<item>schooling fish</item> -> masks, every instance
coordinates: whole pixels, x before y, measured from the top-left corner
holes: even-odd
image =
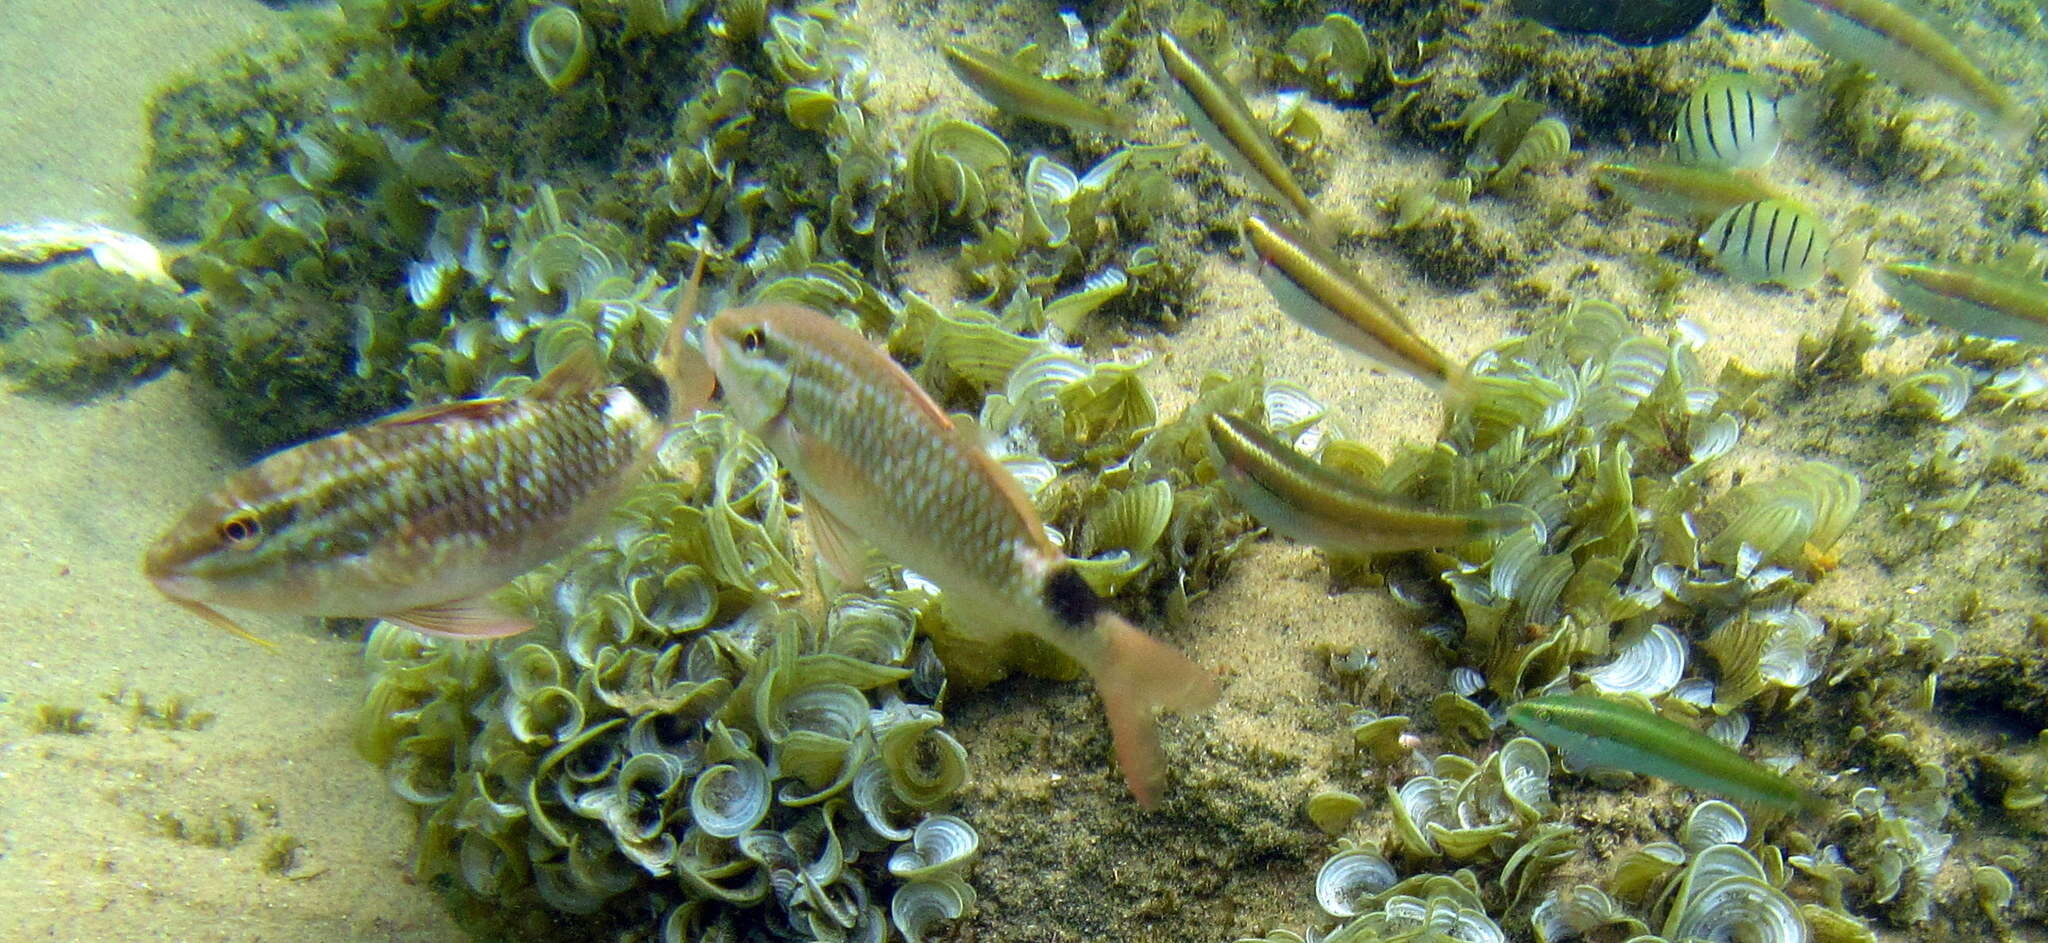
[[[942,50],[949,66],[972,89],[999,109],[1033,120],[1115,137],[1128,135],[1128,121],[1109,110],[1079,97],[1004,56],[963,43],[947,43]]]
[[[1167,86],[1175,102],[1203,142],[1269,198],[1290,208],[1315,233],[1325,236],[1335,228],[1325,215],[1315,208],[1279,154],[1266,130],[1252,115],[1236,87],[1208,59],[1167,31],[1157,37],[1158,51],[1170,80]]]
[[[1908,310],[1936,323],[1973,336],[2016,341],[2037,345],[2048,345],[2048,284],[2032,273],[1996,267],[1923,261],[1889,263],[1876,273],[1876,282]]]
[[[1721,73],[1704,81],[1681,104],[1670,135],[1675,158],[1682,164],[1703,168],[1754,169],[1767,164],[1777,152],[1781,135],[1778,103],[1747,76]]]
[[[1910,91],[1942,98],[1978,114],[1992,125],[1999,140],[2016,144],[2034,129],[2034,119],[2015,103],[2009,90],[1985,74],[1971,55],[1928,16],[1894,0],[1766,0],[1766,12],[1831,56],[1858,64]]]
[[[1334,553],[1356,555],[1448,547],[1503,533],[1531,519],[1526,511],[1504,505],[1471,512],[1446,511],[1397,495],[1380,492],[1320,464],[1283,443],[1253,422],[1216,412],[1207,419],[1211,459],[1226,490],[1262,524],[1280,534]]]
[[[721,312],[707,327],[704,348],[730,414],[767,444],[796,480],[828,561],[844,574],[860,548],[871,546],[939,587],[957,628],[995,638],[1021,630],[1042,638],[1083,665],[1096,680],[1129,789],[1143,807],[1156,804],[1163,771],[1151,709],[1198,710],[1215,700],[1212,676],[1177,651],[1147,636],[1107,609],[1060,550],[1049,542],[1038,514],[1014,478],[948,417],[902,368],[857,332],[808,307],[769,303]]]
[[[1536,738],[1558,749],[1574,766],[1611,768],[1660,778],[1735,801],[1787,812],[1825,808],[1825,801],[1715,739],[1655,713],[1595,695],[1559,695],[1525,699],[1507,709],[1508,719]]]
[[[623,387],[603,387],[597,357],[586,347],[560,363],[519,396],[472,399],[412,409],[274,454],[233,476],[190,508],[146,553],[143,572],[169,600],[235,635],[262,642],[213,607],[218,606],[318,616],[379,618],[429,634],[465,638],[501,637],[531,629],[531,619],[490,605],[489,592],[590,539],[623,493],[638,481],[668,429],[667,415],[655,415]],[[659,363],[668,388],[670,414],[709,396],[682,366],[695,354],[680,337],[696,295],[693,275]]]
[[[1463,382],[1463,370],[1413,330],[1399,309],[1313,238],[1305,237],[1253,214],[1245,224],[1246,238],[1259,260],[1261,279],[1286,314],[1303,326],[1345,348],[1416,379],[1447,396],[1454,396]]]
[[[1734,207],[1716,219],[1698,239],[1698,244],[1711,255],[1724,270],[1737,279],[1759,284],[1774,282],[1798,291],[1817,284],[1830,266],[1834,243],[1826,228],[1807,208],[1786,199],[1766,199]]]

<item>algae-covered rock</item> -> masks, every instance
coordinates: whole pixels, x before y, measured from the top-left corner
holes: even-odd
[[[145,380],[168,368],[191,349],[192,330],[201,317],[199,305],[169,286],[103,270],[89,261],[57,265],[40,273],[0,275],[0,370],[32,391],[64,399],[82,400]]]

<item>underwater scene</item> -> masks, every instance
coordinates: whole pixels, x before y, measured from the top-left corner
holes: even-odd
[[[12,0],[0,41],[0,493],[9,525],[0,627],[0,940],[1461,943],[1814,943],[2048,940],[2048,225],[2048,5],[2038,0],[1373,0],[927,0]]]

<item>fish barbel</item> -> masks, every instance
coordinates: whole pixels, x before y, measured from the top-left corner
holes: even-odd
[[[1197,710],[1217,696],[1212,676],[1177,651],[1139,631],[1107,608],[1059,549],[1051,543],[1035,509],[1013,477],[948,417],[902,368],[859,333],[812,309],[784,302],[722,311],[705,329],[704,352],[732,416],[766,443],[795,478],[827,559],[844,566],[856,548],[872,547],[941,588],[954,626],[991,639],[1019,631],[1033,633],[1080,663],[1092,674],[1103,700],[1121,768],[1132,793],[1145,808],[1156,804],[1163,770],[1151,709]]]
[[[530,618],[491,606],[488,593],[590,539],[622,495],[640,479],[666,433],[668,416],[709,395],[692,385],[685,366],[694,354],[680,336],[691,320],[697,275],[692,275],[660,359],[670,404],[659,417],[623,387],[603,387],[599,361],[589,347],[575,352],[519,396],[471,399],[413,409],[276,453],[233,475],[194,505],[146,552],[143,573],[173,603],[239,636],[262,643],[214,606],[317,616],[380,618],[429,634],[468,638],[508,636],[533,627]]]

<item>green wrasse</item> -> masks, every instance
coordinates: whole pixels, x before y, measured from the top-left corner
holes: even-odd
[[[279,452],[230,477],[191,507],[146,553],[143,572],[169,600],[220,627],[260,643],[214,606],[318,616],[379,618],[433,635],[483,639],[531,629],[531,619],[490,606],[488,593],[591,538],[624,492],[641,479],[669,425],[622,387],[604,387],[595,353],[586,348],[567,358],[520,396],[473,399],[413,409]],[[709,395],[685,377],[677,364],[693,354],[679,337],[694,290],[694,278],[661,359],[672,411]]]
[[[1261,279],[1285,313],[1303,326],[1345,348],[1423,382],[1440,393],[1449,394],[1463,382],[1463,371],[1414,330],[1399,309],[1320,243],[1253,215],[1245,223],[1246,238],[1261,262]]]
[[[1911,91],[1943,98],[1975,113],[1991,124],[1998,139],[2009,144],[2020,143],[2036,123],[2026,110],[2016,105],[2008,88],[1987,76],[1968,53],[1927,14],[1918,12],[1895,0],[1766,0],[1767,13],[1830,55],[1859,65]]]
[[[1719,168],[1694,167],[1671,162],[1652,161],[1639,163],[1609,163],[1600,165],[1593,170],[1594,179],[1631,203],[1653,213],[1692,220],[1703,224],[1740,205],[1778,197],[1776,191],[1752,176]]]
[[[1158,51],[1170,80],[1167,85],[1172,97],[1201,140],[1268,197],[1292,209],[1315,233],[1326,236],[1335,227],[1314,207],[1273,144],[1270,135],[1252,115],[1238,90],[1211,62],[1167,31],[1157,37]]]
[[[2018,341],[2036,345],[2048,345],[2048,285],[2032,273],[1985,266],[1927,262],[1894,262],[1879,269],[1875,280],[1896,300],[1913,313],[1954,330],[1980,337]]]
[[[1083,665],[1097,682],[1129,789],[1144,807],[1155,805],[1163,770],[1151,709],[1200,710],[1217,696],[1212,677],[1180,653],[1138,631],[1107,608],[1048,537],[1038,515],[1017,482],[889,357],[859,334],[815,310],[787,303],[771,303],[721,312],[706,328],[704,349],[731,415],[768,445],[796,480],[828,561],[844,575],[857,548],[871,547],[940,587],[955,627],[995,639],[1019,630],[1036,634]]]
[[[1595,695],[1561,695],[1525,699],[1508,708],[1507,718],[1532,736],[1559,750],[1573,766],[1610,768],[1661,778],[1687,787],[1740,802],[1786,812],[1825,808],[1824,800],[1715,739],[1655,713]]]
[[[1257,425],[1237,417],[1216,413],[1207,419],[1212,461],[1226,490],[1263,525],[1284,536],[1336,553],[1355,555],[1449,547],[1509,531],[1530,518],[1526,511],[1504,505],[1466,513],[1446,511],[1399,496],[1375,490],[1320,464],[1283,443]]]
[[[1128,122],[1107,109],[1087,101],[1001,55],[962,43],[948,43],[942,49],[948,65],[969,87],[1000,110],[1038,121],[1115,137],[1128,135]]]

